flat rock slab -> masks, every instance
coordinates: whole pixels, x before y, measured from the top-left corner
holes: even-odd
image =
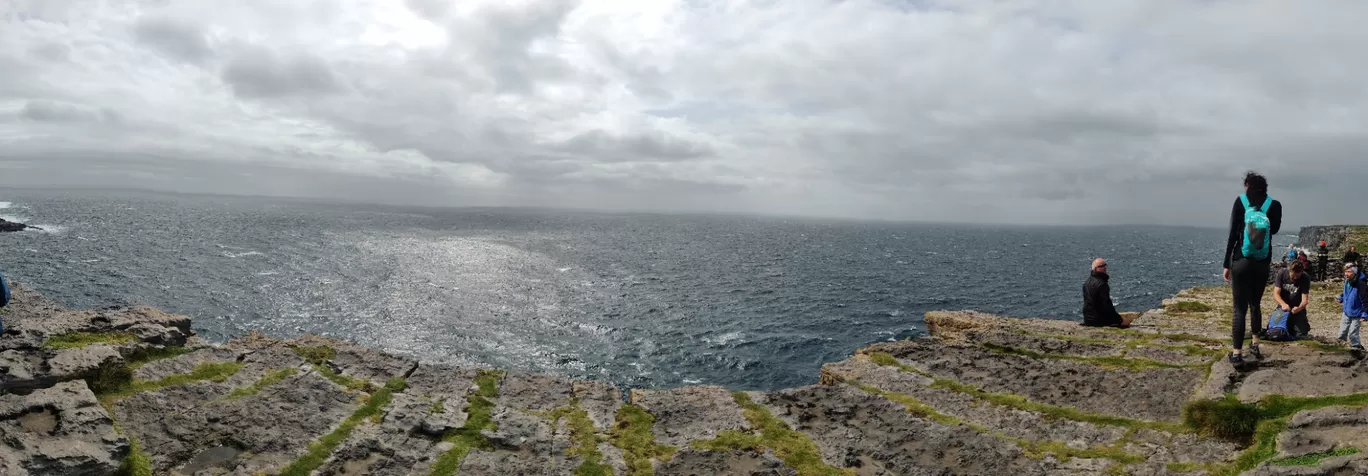
[[[1349,447],[1368,450],[1368,407],[1351,408],[1347,407],[1330,407],[1321,409],[1299,412],[1289,421],[1288,430],[1279,435],[1278,442],[1279,457],[1293,457],[1316,453],[1321,453]]]
[[[664,390],[632,390],[630,402],[640,406],[655,417],[653,430],[659,443],[684,448],[690,441],[713,439],[723,430],[748,430],[749,425],[733,396],[725,388],[714,386],[696,386]]]
[[[456,474],[464,476],[496,476],[519,475],[535,476],[550,475],[573,475],[577,466],[582,463],[577,458],[571,459],[562,455],[529,454],[516,452],[498,451],[490,452],[477,450],[469,453],[462,462]]]
[[[616,423],[616,416],[623,404],[622,395],[618,388],[610,384],[597,381],[573,381],[572,386],[573,395],[578,399],[580,407],[585,410],[589,418],[600,432],[607,432],[612,430]]]
[[[1002,355],[974,346],[946,345],[928,338],[871,345],[865,352],[886,352],[907,364],[938,376],[977,386],[989,392],[1017,394],[1037,402],[1074,407],[1088,411],[1148,420],[1175,421],[1180,417],[1182,407],[1206,376],[1202,368],[1160,368],[1137,371],[1125,369],[1110,370],[1091,364],[1059,359],[1035,359],[1013,355]]]
[[[60,474],[67,475],[101,475],[114,474],[129,450],[129,441],[115,431],[112,421],[83,381],[60,382],[49,388],[38,390],[24,396],[8,394],[0,395],[0,443],[0,474],[15,476]]]
[[[1346,352],[1327,352],[1296,344],[1261,344],[1265,359],[1244,376],[1237,393],[1241,401],[1254,402],[1268,395],[1278,394],[1289,396],[1318,396],[1341,395],[1368,392],[1368,362],[1356,359]]]
[[[1126,350],[1125,342],[1121,341],[1112,344],[1076,342],[1072,340],[1023,334],[1018,332],[1011,332],[966,330],[961,334],[967,342],[994,344],[1044,354],[1058,354],[1094,357],[1119,356]]]
[[[545,457],[565,453],[571,446],[567,433],[554,428],[550,419],[543,416],[530,414],[505,407],[496,407],[492,416],[496,429],[482,432],[496,448]]]
[[[434,399],[442,399],[447,401],[447,407],[463,408],[467,395],[474,385],[479,369],[446,365],[438,365],[420,364],[407,380],[407,386],[406,393],[428,396]]]
[[[56,303],[17,283],[11,283],[12,301],[6,308],[5,325],[8,333],[12,332],[22,337],[33,337],[43,340],[58,335],[76,332],[103,332],[124,331],[133,333],[146,343],[160,345],[183,345],[186,339],[194,334],[191,328],[191,319],[187,316],[170,314],[148,306],[113,306],[101,309],[87,310],[73,310]]]
[[[1322,461],[1316,466],[1279,466],[1265,463],[1243,474],[1247,476],[1353,476],[1368,475],[1368,455],[1360,454],[1331,458]]]
[[[359,395],[348,392],[315,372],[309,371],[270,385],[254,395],[232,400],[215,400],[231,391],[232,387],[221,384],[193,384],[137,394],[118,402],[115,408],[121,427],[142,442],[156,470],[165,471],[191,461],[197,454],[211,447],[228,446],[241,449],[259,459],[288,462],[314,441],[348,416],[359,406]],[[157,405],[172,401],[192,401],[200,404],[174,412],[156,411]],[[230,461],[220,469],[236,470],[242,461]]]
[[[329,363],[335,367],[339,374],[368,380],[378,385],[382,385],[392,378],[409,376],[417,367],[416,361],[352,343],[318,336],[304,336],[290,341],[290,345],[313,346],[326,345],[337,351]]]
[[[508,372],[500,383],[496,403],[516,410],[539,412],[550,412],[570,404],[572,395],[571,381],[562,377],[516,372]]]
[[[855,468],[859,475],[980,475],[997,474],[1023,476],[1049,474],[1055,468],[1045,461],[1031,459],[1016,445],[1007,440],[983,434],[963,426],[948,426],[913,416],[900,404],[849,386],[816,385],[769,393],[767,400],[772,407],[784,409],[780,417],[797,423],[793,428],[810,436],[819,449],[823,460],[831,466]]]
[[[800,473],[786,466],[770,452],[726,452],[685,450],[675,454],[669,461],[659,464],[654,473],[660,476],[702,476],[725,475],[752,476],[796,476]]]
[[[875,364],[862,355],[848,360],[823,366],[823,373],[844,380],[915,398],[940,412],[1014,437],[1037,441],[1057,441],[1078,449],[1101,445],[1113,445],[1126,435],[1127,428],[1100,425],[1051,417],[1043,414],[987,403],[960,392],[931,388],[932,380],[922,376]],[[792,414],[790,409],[768,405],[775,415]],[[791,426],[797,423],[789,420]]]
[[[236,362],[242,356],[241,352],[229,348],[215,347],[197,350],[185,355],[150,362],[139,367],[134,373],[135,378],[143,380],[159,380],[177,374],[191,373],[199,364]]]
[[[427,474],[419,471],[441,455],[434,449],[442,433],[432,434],[430,430],[439,429],[443,432],[447,429],[462,426],[465,421],[465,414],[461,412],[450,414],[443,413],[446,423],[438,428],[429,428],[428,421],[434,416],[432,404],[422,398],[404,393],[396,393],[393,398],[380,425],[366,424],[357,428],[348,439],[341,444],[330,459],[315,473],[321,476],[347,476],[356,475],[403,476],[411,474]]]

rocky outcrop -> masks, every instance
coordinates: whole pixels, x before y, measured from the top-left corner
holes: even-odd
[[[16,232],[23,231],[27,229],[42,230],[41,228],[27,225],[26,224],[8,221],[4,219],[0,219],[0,232]]]
[[[972,312],[933,312],[925,315],[930,338],[878,343],[822,367],[818,384],[770,392],[734,392],[714,385],[626,391],[607,383],[512,371],[430,364],[315,335],[281,340],[255,333],[212,346],[195,337],[189,319],[138,306],[69,311],[20,286],[5,317],[9,332],[0,338],[0,364],[6,393],[0,395],[0,474],[331,475],[964,475],[1219,474],[1300,475],[1363,474],[1368,468],[1368,403],[1367,364],[1328,338],[1338,324],[1329,289],[1318,283],[1312,294],[1312,341],[1263,344],[1263,357],[1238,370],[1227,364],[1229,289],[1189,288],[1139,317],[1130,329],[1088,328],[1063,320],[1017,319]]]
[[[1325,226],[1314,226],[1302,227],[1298,235],[1297,247],[1309,250],[1318,250],[1320,240],[1324,240],[1332,254],[1332,259],[1336,259],[1346,250],[1349,243],[1360,243],[1360,252],[1364,252],[1363,242],[1368,239],[1368,226],[1358,225],[1327,225]]]

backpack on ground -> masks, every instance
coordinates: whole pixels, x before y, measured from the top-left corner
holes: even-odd
[[[1240,250],[1243,256],[1258,260],[1266,259],[1270,256],[1271,250],[1271,222],[1266,214],[1273,200],[1268,196],[1260,208],[1252,207],[1246,194],[1241,194],[1240,199],[1246,210],[1244,216],[1245,227],[1243,244]]]
[[[1264,339],[1271,341],[1290,341],[1294,339],[1288,328],[1288,322],[1290,313],[1281,309],[1275,309],[1269,316]]]

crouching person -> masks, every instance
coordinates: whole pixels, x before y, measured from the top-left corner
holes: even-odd
[[[1309,294],[1311,283],[1309,276],[1305,272],[1305,265],[1298,261],[1291,261],[1288,266],[1276,274],[1273,283],[1275,300],[1280,311],[1288,313],[1286,325],[1286,329],[1291,339],[1301,338],[1309,334],[1310,329],[1306,311],[1310,301]],[[1273,328],[1273,323],[1270,319],[1269,327]]]

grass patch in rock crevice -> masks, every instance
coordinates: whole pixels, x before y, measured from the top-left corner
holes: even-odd
[[[916,368],[902,363],[890,354],[884,353],[873,353],[868,355],[874,364],[896,368],[901,371],[925,376],[932,379],[931,388],[958,392],[989,403],[1020,410],[1035,412],[1053,418],[1085,422],[1100,425],[1127,428],[1144,428],[1171,433],[1181,433],[1189,431],[1185,426],[1175,423],[1149,421],[1084,411],[1073,407],[1061,406],[1036,402],[1020,395],[988,392],[973,385],[965,384],[949,379],[936,377]]]
[[[290,345],[290,349],[302,358],[311,364],[314,370],[329,380],[350,390],[371,393],[376,391],[375,385],[368,380],[341,375],[329,366],[328,362],[336,356],[336,350],[330,346],[322,345],[312,346]]]
[[[598,449],[598,445],[602,440],[597,434],[587,412],[580,407],[578,399],[573,397],[569,405],[554,410],[549,416],[552,421],[552,427],[555,428],[561,419],[565,419],[570,432],[570,439],[573,445],[568,451],[567,455],[580,457],[583,461],[575,470],[575,476],[608,476],[613,474],[612,468],[603,463],[603,456]]]
[[[1118,467],[1144,461],[1145,457],[1122,450],[1119,444],[1115,446],[1096,445],[1092,447],[1082,449],[1070,447],[1064,442],[1051,440],[1039,441],[1009,436],[1000,432],[941,413],[930,406],[913,397],[862,384],[854,381],[847,382],[864,391],[881,396],[904,406],[909,413],[943,424],[953,426],[962,426],[983,434],[1009,441],[1021,448],[1027,458],[1042,459],[1047,454],[1052,454],[1062,461],[1067,461],[1073,458],[1098,459],[1108,459],[1116,462]]]
[[[353,430],[364,421],[380,414],[392,399],[393,393],[403,391],[407,382],[401,378],[395,378],[390,380],[368,398],[364,404],[332,431],[310,444],[305,454],[301,456],[281,471],[280,476],[307,476],[323,464],[336,448],[349,437]]]
[[[146,454],[138,440],[131,436],[127,436],[130,445],[129,452],[123,460],[121,465],[114,475],[118,476],[152,476],[153,472],[150,457]]]
[[[610,433],[610,441],[623,451],[624,458],[629,476],[651,476],[653,472],[652,460],[668,460],[679,449],[675,447],[656,443],[653,431],[654,416],[639,406],[631,404],[623,404],[617,413],[615,426]]]
[[[1209,312],[1213,310],[1213,307],[1205,303],[1198,301],[1179,301],[1165,306],[1165,311],[1175,313],[1196,313]]]
[[[138,341],[137,336],[130,332],[118,331],[111,332],[74,332],[51,336],[42,346],[47,349],[58,350],[80,348],[96,344],[120,344]]]
[[[173,386],[183,385],[199,381],[207,381],[222,382],[237,373],[245,364],[235,362],[217,362],[213,363],[201,363],[188,373],[171,375],[155,381],[130,379],[110,386],[101,385],[101,391],[96,392],[101,402],[107,409],[112,407],[113,402],[140,392],[151,391]],[[126,370],[127,366],[119,366]],[[127,373],[131,378],[131,370]]]
[[[1187,365],[1171,364],[1140,358],[1133,358],[1114,356],[1103,356],[1097,357],[1042,353],[993,343],[982,343],[981,346],[991,352],[1001,355],[1015,355],[1040,360],[1048,359],[1057,360],[1065,360],[1090,364],[1109,369],[1123,369],[1133,371],[1141,371],[1154,368],[1164,368],[1175,369],[1200,367],[1206,364]]]
[[[1271,461],[1270,464],[1278,466],[1318,466],[1323,460],[1334,457],[1354,455],[1360,453],[1359,449],[1352,447],[1346,447],[1324,452],[1310,454]]]
[[[1355,394],[1319,397],[1291,397],[1279,395],[1270,395],[1253,404],[1239,402],[1234,395],[1228,394],[1222,399],[1190,402],[1184,409],[1184,422],[1200,434],[1225,438],[1248,443],[1248,447],[1232,462],[1224,465],[1204,465],[1211,475],[1233,476],[1253,468],[1277,455],[1277,436],[1286,430],[1289,420],[1298,412],[1334,406],[1359,407],[1368,405],[1368,393]]]
[[[262,389],[280,382],[287,378],[297,374],[297,370],[291,368],[270,371],[251,385],[246,387],[240,387],[235,389],[230,393],[222,398],[222,400],[234,400],[258,394]]]
[[[433,465],[431,475],[436,476],[451,476],[456,474],[464,457],[471,451],[475,449],[489,450],[493,447],[481,431],[497,429],[492,416],[495,405],[490,399],[498,397],[498,384],[503,375],[501,370],[480,370],[475,379],[477,389],[467,397],[467,405],[465,409],[468,416],[466,422],[461,428],[451,430],[443,437],[443,441],[455,444],[451,449],[443,453]]]

